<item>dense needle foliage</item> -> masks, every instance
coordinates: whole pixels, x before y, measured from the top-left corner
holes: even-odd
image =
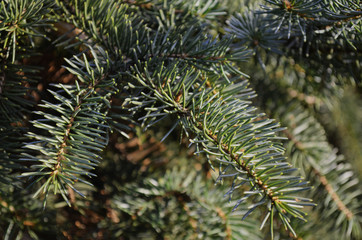
[[[188,0],[2,0],[0,5],[0,235],[5,239],[298,239],[362,239],[362,192],[360,188],[362,152],[362,94],[362,3],[358,0],[278,0],[252,1]]]

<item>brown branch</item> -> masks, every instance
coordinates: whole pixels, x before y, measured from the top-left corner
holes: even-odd
[[[147,56],[150,57],[163,57],[170,58],[187,59],[187,60],[200,59],[216,61],[221,60],[222,62],[224,58],[225,60],[225,56],[217,56],[199,55],[192,55],[192,56],[185,53],[182,53],[178,54],[161,54],[160,56],[151,54]]]
[[[165,194],[171,194],[175,196],[179,202],[181,204],[188,215],[190,224],[194,230],[195,232],[197,228],[197,222],[192,216],[189,207],[184,203],[192,201],[191,197],[185,193],[176,191],[171,191],[173,192],[168,192]],[[227,223],[227,215],[220,207],[216,207],[215,210],[219,217],[224,221],[227,235],[225,239],[230,240],[232,239],[232,232],[231,228]],[[202,203],[208,204],[207,201],[203,200],[204,199],[199,199],[199,201],[204,202]]]
[[[331,185],[326,177],[319,171],[311,165],[311,167],[316,176],[317,176],[329,195],[330,195],[335,202],[338,207],[338,209],[344,213],[349,220],[353,218],[353,214],[347,207],[340,198],[338,194],[334,189],[332,185]],[[296,139],[294,135],[291,134],[288,130],[284,130],[284,132],[288,138],[290,140],[294,143],[298,150],[302,151],[306,151],[303,145],[303,143]]]
[[[293,12],[304,19],[313,21],[316,19],[313,17],[308,17],[306,14],[298,12],[294,7],[290,0],[283,0],[283,1],[282,5],[285,10],[289,12]],[[327,28],[325,29],[330,28],[334,25],[340,26],[343,22],[347,22],[351,20],[358,19],[362,17],[362,12],[361,14],[357,14],[354,16],[348,17],[340,21],[335,22],[331,25],[328,25],[324,27]],[[361,9],[357,9],[356,11],[361,11]]]
[[[131,5],[141,8],[143,8],[148,10],[154,8],[157,10],[163,9],[159,7],[157,9],[156,7],[158,6],[154,4],[156,3],[138,3],[137,0],[123,0],[123,2],[122,3]],[[184,13],[184,10],[180,9],[175,9],[175,13]]]
[[[65,160],[65,156],[63,155],[67,153],[66,147],[68,146],[67,144],[69,137],[70,132],[72,127],[77,113],[83,103],[84,99],[84,97],[88,95],[89,92],[95,88],[95,86],[107,76],[107,74],[100,77],[100,78],[89,84],[87,88],[89,90],[82,93],[79,98],[79,102],[77,106],[74,109],[69,120],[69,124],[68,124],[63,137],[63,140],[57,153],[57,163],[51,175],[55,175],[59,174],[62,170],[62,165],[61,163]]]
[[[187,214],[188,215],[189,223],[191,226],[193,230],[194,231],[193,236],[196,240],[197,236],[197,220],[193,217],[192,216],[191,212],[188,206],[182,201],[181,202],[179,198],[177,198],[182,206],[183,206],[183,208]]]
[[[225,222],[226,232],[227,236],[226,237],[227,240],[231,240],[232,238],[232,232],[231,228],[227,223],[227,219],[226,214],[220,207],[216,207],[215,211],[216,211],[220,218]]]
[[[274,192],[270,189],[268,187],[261,179],[257,177],[255,172],[246,165],[244,161],[238,159],[241,159],[241,155],[231,153],[230,148],[229,150],[228,145],[224,144],[221,142],[217,142],[217,136],[215,135],[210,131],[208,135],[208,136],[214,140],[214,144],[218,145],[218,144],[222,145],[222,150],[230,156],[233,161],[237,163],[239,167],[247,173],[247,176],[253,179],[255,184],[259,185],[258,186],[270,200],[273,206],[276,203],[280,203],[279,197],[275,196],[274,197]],[[292,239],[303,240],[297,235],[295,235],[286,228],[286,232],[294,238]],[[202,132],[203,130],[202,125],[200,122],[198,127]],[[286,213],[287,212],[283,209],[280,210],[284,213]],[[231,230],[227,228],[227,230],[231,231]]]
[[[5,83],[5,73],[1,68],[0,71],[0,96],[3,92],[3,91]]]
[[[309,105],[314,105],[321,102],[320,98],[319,98],[315,96],[307,95],[303,93],[301,93],[294,89],[290,88],[288,88],[287,91],[290,97],[292,98],[296,98],[301,101],[303,101]]]
[[[123,0],[122,3],[136,6],[143,8],[149,9],[153,7],[155,5],[152,3],[138,3],[137,0]]]
[[[217,141],[217,135],[215,135],[210,129],[209,131],[206,135],[212,139],[213,139],[215,145],[221,145],[224,152],[229,155],[229,156],[242,170],[246,172],[247,176],[254,180],[254,182],[264,193],[272,202],[272,204],[275,204],[275,202],[279,202],[278,197],[274,196],[274,192],[270,189],[268,187],[261,179],[257,177],[255,171],[250,168],[250,167],[246,165],[245,161],[242,160],[242,155],[240,154],[236,154],[232,153],[227,144],[222,143]],[[198,122],[197,123],[197,128],[202,131],[204,131],[204,129],[202,123]]]
[[[354,215],[347,207],[340,198],[338,194],[335,191],[332,186],[324,175],[321,174],[318,170],[314,169],[313,168],[313,172],[318,176],[320,181],[334,201],[335,201],[339,209],[340,210],[345,214],[348,220],[350,220],[352,219]]]

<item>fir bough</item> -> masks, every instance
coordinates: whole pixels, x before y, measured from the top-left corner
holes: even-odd
[[[359,178],[348,159],[337,148],[347,152],[349,147],[334,138],[329,119],[333,116],[335,104],[344,98],[346,89],[356,89],[356,99],[360,98],[361,61],[361,6],[359,1],[311,1],[307,0],[259,1],[261,5],[250,5],[249,1],[240,1],[241,9],[233,9],[234,3],[215,0],[93,1],[74,0],[60,1],[45,1],[8,0],[1,2],[0,17],[0,114],[0,195],[1,213],[0,231],[7,239],[61,237],[78,239],[157,238],[197,239],[226,239],[299,238],[312,239],[316,237],[354,239],[361,238],[361,224]],[[50,63],[38,60],[46,56],[52,57]],[[355,136],[348,138],[351,143],[361,141]],[[211,191],[211,182],[218,183]],[[67,71],[68,79],[61,77]],[[49,71],[55,74],[50,80]]]

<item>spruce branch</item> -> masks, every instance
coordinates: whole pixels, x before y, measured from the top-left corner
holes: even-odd
[[[320,219],[329,219],[327,229],[338,232],[338,237],[350,239],[356,238],[357,240],[361,235],[361,227],[362,217],[360,213],[357,209],[361,207],[358,199],[361,199],[362,193],[358,187],[359,183],[358,178],[352,170],[350,165],[343,158],[343,156],[338,156],[335,151],[326,140],[325,132],[323,128],[314,117],[300,107],[294,100],[288,108],[284,109],[285,113],[280,113],[280,121],[289,129],[284,131],[289,140],[291,141],[287,148],[287,152],[291,157],[293,163],[300,167],[305,172],[308,179],[316,188],[312,190],[310,196],[314,199],[319,199],[323,196],[324,201],[318,204],[316,208]],[[316,229],[323,229],[322,225],[317,224]]]
[[[299,29],[303,36],[306,42],[306,35],[307,31],[306,27],[309,21],[316,21],[320,17],[320,13],[323,9],[322,0],[313,1],[309,0],[297,0],[293,1],[285,0],[266,0],[266,2],[277,7],[273,8],[263,5],[261,7],[265,9],[265,13],[271,14],[277,17],[275,21],[276,28],[275,31],[276,32],[287,29],[287,36],[288,40],[292,35],[294,25]]]
[[[83,60],[75,56],[73,60],[67,60],[69,67],[67,67],[68,71],[78,77],[74,85],[66,85],[58,84],[53,86],[61,90],[56,91],[48,90],[59,103],[54,103],[43,101],[42,107],[53,112],[41,111],[35,113],[45,118],[33,121],[34,126],[45,131],[40,131],[29,133],[28,136],[36,140],[25,145],[26,148],[34,150],[40,155],[24,154],[23,161],[35,161],[32,167],[35,171],[23,173],[23,176],[30,176],[34,183],[44,180],[45,181],[35,194],[35,196],[39,195],[42,191],[45,195],[44,205],[46,202],[46,197],[52,188],[56,194],[58,190],[69,205],[70,203],[66,195],[66,185],[83,196],[81,192],[77,191],[73,186],[78,181],[91,185],[88,181],[82,179],[81,176],[86,176],[90,177],[95,176],[91,171],[99,162],[101,158],[99,154],[107,144],[109,127],[106,120],[106,114],[110,107],[109,98],[118,91],[115,87],[115,79],[118,75],[111,75],[110,72],[111,63],[107,53],[100,48],[96,51],[90,47],[93,59],[91,63],[83,53]]]
[[[140,107],[148,110],[148,114],[141,118],[143,120],[147,119],[156,122],[155,118],[167,115],[176,115],[178,119],[177,123],[181,125],[188,136],[195,135],[191,142],[197,145],[198,152],[202,152],[216,156],[216,162],[220,162],[220,179],[233,176],[235,185],[250,184],[250,189],[239,201],[234,208],[249,198],[256,202],[249,207],[249,211],[245,215],[245,217],[259,206],[267,204],[269,213],[266,218],[274,213],[282,220],[286,228],[295,234],[290,224],[288,215],[304,220],[305,214],[297,208],[304,206],[313,205],[310,200],[294,196],[295,193],[308,189],[300,178],[288,174],[294,170],[281,156],[284,150],[280,145],[271,141],[279,138],[275,134],[279,126],[268,119],[259,118],[263,115],[254,114],[255,109],[249,106],[247,101],[253,93],[247,88],[247,82],[225,86],[222,81],[215,81],[217,85],[212,88],[205,87],[205,79],[201,82],[199,78],[200,73],[188,73],[180,75],[183,71],[179,72],[175,66],[163,67],[154,72],[158,75],[152,75],[147,71],[147,64],[140,73],[139,67],[134,68],[134,77],[149,93],[142,92],[142,96],[127,100],[131,103],[144,102]],[[182,89],[183,95],[179,97],[175,96],[176,88]],[[269,217],[272,226],[274,217]],[[233,192],[233,187],[229,194]]]
[[[298,36],[301,32],[305,43],[307,40],[307,36],[312,39],[322,33],[326,35],[330,32],[333,32],[333,39],[335,40],[342,36],[347,43],[355,50],[360,48],[358,40],[359,37],[354,35],[353,32],[361,30],[361,6],[352,0],[340,1],[318,0],[320,1],[300,0],[295,1],[283,0],[266,0],[266,2],[276,7],[271,7],[264,5],[261,7],[266,10],[263,13],[269,14],[275,17],[277,25],[276,32],[280,30],[287,29],[288,39],[293,35]],[[284,23],[288,23],[287,27],[284,26]],[[299,29],[299,31],[295,31],[294,29]]]
[[[167,2],[167,4],[163,1],[129,1],[127,0],[122,2],[137,7],[140,9],[140,14],[147,14],[149,19],[148,22],[151,23],[157,22],[161,25],[169,27],[175,26],[173,20],[179,23],[185,23],[190,20],[187,18],[197,18],[202,21],[209,23],[214,20],[217,20],[217,18],[226,14],[226,10],[221,4],[218,0],[196,0],[184,1],[172,0]],[[153,16],[146,12],[160,12],[161,14],[157,16]]]
[[[247,10],[242,14],[238,13],[234,16],[227,22],[229,27],[228,32],[235,35],[238,42],[237,44],[244,45],[254,49],[255,52],[258,47],[271,51],[279,54],[283,53],[279,49],[282,43],[279,36],[274,33],[272,26],[267,24],[268,18],[251,10]]]
[[[148,59],[157,57],[161,61],[168,59],[171,61],[177,58],[183,59],[185,62],[193,64],[198,68],[207,67],[213,64],[227,59],[240,60],[245,59],[245,49],[235,51],[233,55],[225,55],[232,40],[226,38],[219,41],[205,31],[206,27],[200,20],[193,17],[182,16],[182,19],[187,19],[189,25],[185,24],[177,24],[175,19],[172,28],[168,28],[160,23],[155,25],[155,23],[146,21],[132,12],[126,4],[117,5],[118,3],[113,1],[107,2],[96,2],[79,5],[76,0],[73,4],[81,9],[75,12],[73,16],[70,12],[69,22],[82,31],[78,35],[84,33],[87,37],[84,39],[78,39],[80,42],[73,44],[78,44],[81,42],[93,45],[97,44],[108,50],[117,58],[123,58],[128,63],[128,67],[140,61],[147,61]],[[59,45],[65,44],[78,36],[74,36],[70,39],[67,39]],[[66,11],[64,4],[60,2],[59,4]],[[83,12],[86,16],[82,16]],[[120,33],[124,33],[121,37]]]

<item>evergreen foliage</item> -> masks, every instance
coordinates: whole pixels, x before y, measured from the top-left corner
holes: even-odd
[[[319,239],[362,239],[361,142],[362,17],[360,0],[267,0],[263,1],[175,0],[5,0],[0,3],[0,233],[4,239]]]

